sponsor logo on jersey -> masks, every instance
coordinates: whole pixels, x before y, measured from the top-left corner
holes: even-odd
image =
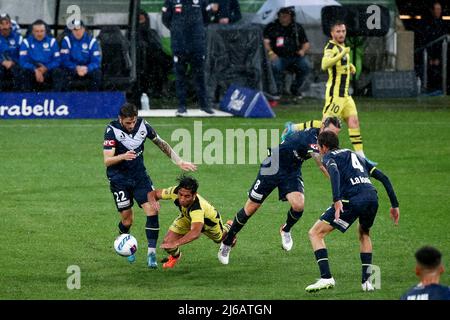
[[[360,184],[363,183],[367,184],[371,184],[371,182],[369,178],[368,177],[364,177],[360,176],[358,177],[350,178],[350,181],[352,185]]]
[[[114,147],[116,145],[115,140],[105,140],[103,145],[107,147]]]

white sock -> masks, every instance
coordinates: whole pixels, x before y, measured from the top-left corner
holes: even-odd
[[[155,253],[156,255],[156,248],[152,248],[148,247],[148,255],[151,253]]]

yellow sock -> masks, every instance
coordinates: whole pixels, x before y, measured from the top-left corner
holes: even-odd
[[[294,129],[297,131],[301,131],[306,129],[309,128],[320,128],[322,124],[322,121],[318,120],[317,120],[306,121],[308,122],[299,123],[294,125]]]
[[[352,144],[355,151],[358,152],[363,152],[363,146],[362,139],[360,131],[360,128],[349,128],[348,131],[350,140]]]

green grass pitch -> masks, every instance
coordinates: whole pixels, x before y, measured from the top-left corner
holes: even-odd
[[[359,247],[355,225],[345,235],[335,231],[327,240],[331,269],[337,284],[334,289],[308,295],[304,289],[320,275],[306,233],[331,202],[330,186],[311,160],[305,163],[303,169],[306,201],[304,217],[293,229],[294,246],[291,252],[282,252],[278,227],[285,221],[288,204],[278,201],[276,191],[271,195],[261,209],[248,223],[238,236],[238,244],[232,251],[229,266],[220,265],[216,257],[218,246],[205,237],[183,247],[183,257],[175,269],[167,271],[146,269],[145,216],[135,205],[135,223],[132,230],[140,245],[134,266],[114,253],[112,244],[117,234],[118,217],[106,178],[102,155],[103,132],[109,120],[46,120],[0,121],[0,183],[0,299],[323,299],[396,299],[417,281],[414,272],[414,251],[424,244],[436,245],[443,253],[445,266],[450,269],[450,111],[450,98],[423,99],[373,100],[355,98],[359,110],[365,150],[368,157],[378,162],[380,169],[389,175],[398,195],[401,211],[400,226],[394,227],[389,218],[389,202],[381,183],[374,182],[380,194],[380,207],[372,232],[374,251],[373,263],[381,268],[381,289],[373,293],[362,293],[360,285]],[[257,174],[258,165],[210,165],[202,164],[195,175],[200,181],[199,192],[221,212],[224,220],[231,219],[246,201],[246,193]],[[276,119],[203,119],[203,129],[216,128],[222,131],[233,128],[282,129],[286,121],[320,118],[321,101],[304,100],[300,104],[278,107]],[[156,187],[172,186],[180,171],[150,142],[146,142],[145,163]],[[171,135],[176,128],[193,129],[193,119],[159,119],[148,119],[161,136],[174,146]],[[178,213],[171,201],[162,202],[160,217],[160,243],[168,227]],[[72,265],[80,266],[81,274],[81,289],[69,290],[66,285],[68,277],[67,268]],[[351,147],[345,128],[340,135],[342,147]],[[447,271],[442,278],[443,283],[450,284],[450,277]],[[158,249],[159,259],[164,256],[163,250]]]

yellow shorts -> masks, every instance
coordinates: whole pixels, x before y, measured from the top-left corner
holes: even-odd
[[[343,97],[331,97],[331,96],[326,99],[325,104],[323,111],[323,115],[329,117],[337,116],[345,121],[351,116],[357,116],[357,111],[355,103],[351,96]]]
[[[172,232],[182,235],[187,234],[191,229],[191,220],[184,216],[180,215],[174,220],[172,224],[169,228]],[[211,227],[205,224],[203,228],[202,233],[208,237],[216,243],[220,243],[222,239],[223,233],[223,229],[219,223]]]

